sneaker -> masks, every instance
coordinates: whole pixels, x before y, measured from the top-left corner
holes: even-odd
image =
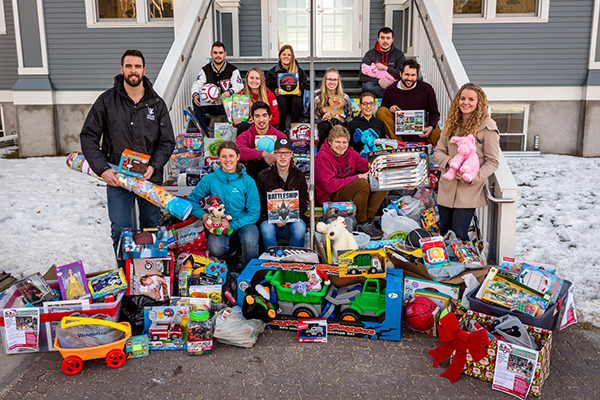
[[[366,221],[368,222],[361,223],[356,226],[357,231],[365,233],[371,237],[371,239],[376,240],[381,239],[383,236],[383,231],[377,227],[374,221]]]

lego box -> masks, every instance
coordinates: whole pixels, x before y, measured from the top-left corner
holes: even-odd
[[[296,263],[283,263],[255,259],[250,262],[238,278],[238,303],[243,304],[245,290],[258,284],[270,287],[271,302],[277,302],[280,312],[269,325],[277,329],[296,331],[298,327],[298,319],[313,318],[327,319],[327,333],[330,334],[382,340],[401,341],[402,289],[402,270],[389,270],[384,278],[373,278],[339,279],[337,266],[322,264]],[[327,273],[327,278],[322,281],[309,278],[316,271]]]

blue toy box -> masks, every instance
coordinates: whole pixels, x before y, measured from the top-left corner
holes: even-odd
[[[327,318],[327,333],[331,334],[372,339],[400,341],[401,335],[402,295],[403,275],[402,270],[389,269],[385,278],[368,279],[360,278],[343,280],[339,278],[337,266],[322,264],[298,263],[284,263],[254,259],[246,267],[238,279],[238,304],[243,305],[245,290],[258,284],[270,286],[271,298],[271,302],[278,301],[280,312],[268,326],[278,329],[296,331],[298,327],[298,319],[311,318]],[[316,270],[327,273],[329,282],[319,282],[320,287],[298,291],[298,284],[308,280],[308,274]]]
[[[122,255],[122,259],[153,258],[159,258],[168,256],[167,242],[168,236],[166,228],[161,226],[156,232],[143,232],[143,237],[137,235],[140,233],[132,232],[130,228],[125,228],[123,229],[120,241],[120,248]],[[151,237],[151,240],[145,240],[142,242],[140,238],[146,239]]]

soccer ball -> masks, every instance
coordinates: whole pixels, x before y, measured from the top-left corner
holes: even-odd
[[[219,88],[214,84],[209,83],[204,85],[201,90],[200,96],[203,101],[207,103],[215,103],[219,96]]]

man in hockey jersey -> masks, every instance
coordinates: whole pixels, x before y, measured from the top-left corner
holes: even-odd
[[[227,54],[223,43],[218,41],[212,45],[211,52],[212,61],[204,66],[202,68],[197,78],[192,87],[193,108],[196,116],[202,129],[207,133],[208,123],[206,113],[213,115],[224,115],[225,111],[222,105],[202,105],[200,95],[203,87],[208,84],[214,84],[221,90],[220,100],[233,94],[243,91],[243,83],[238,69],[232,64],[228,63],[225,59]]]

